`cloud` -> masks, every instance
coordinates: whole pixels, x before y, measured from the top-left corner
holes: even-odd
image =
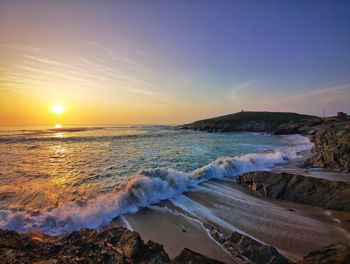
[[[55,66],[66,67],[70,67],[70,65],[54,60],[39,57],[26,54],[24,54],[24,57],[30,60],[44,64],[52,65]]]
[[[250,80],[236,86],[232,89],[231,88],[230,94],[230,98],[233,102],[234,101],[240,98],[247,90],[252,90],[250,89],[255,88],[256,83],[257,85],[258,80],[254,79],[255,80]]]
[[[108,48],[96,42],[89,40],[81,40],[82,42],[98,49],[105,53],[109,56],[112,56],[114,54],[111,49]]]
[[[0,44],[0,48],[8,49],[12,49],[20,51],[25,51],[40,52],[41,50],[41,48],[32,46],[19,45],[9,44],[3,43],[5,44]]]

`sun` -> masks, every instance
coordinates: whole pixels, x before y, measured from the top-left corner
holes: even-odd
[[[52,104],[51,111],[51,112],[58,115],[63,114],[65,110],[63,106],[60,104],[54,104],[53,106]]]

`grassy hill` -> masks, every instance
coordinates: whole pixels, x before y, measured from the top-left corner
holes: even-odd
[[[207,119],[201,120],[182,126],[179,128],[200,130],[212,132],[240,132],[244,131],[253,132],[264,132],[282,134],[298,133],[298,129],[303,125],[305,125],[311,122],[320,122],[321,118],[314,116],[288,112],[258,112],[248,111],[246,112],[241,112]]]

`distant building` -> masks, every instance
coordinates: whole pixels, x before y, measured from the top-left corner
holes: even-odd
[[[343,112],[337,112],[337,118],[346,118],[347,116],[347,114]]]

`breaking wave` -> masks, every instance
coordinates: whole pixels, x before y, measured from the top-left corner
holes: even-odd
[[[164,168],[141,170],[134,175],[128,178],[124,185],[119,189],[109,193],[102,194],[93,199],[89,200],[82,204],[71,202],[66,203],[53,209],[48,209],[38,214],[33,214],[23,211],[0,210],[0,228],[23,232],[31,230],[38,230],[53,235],[60,235],[74,230],[78,230],[82,228],[89,228],[96,229],[111,222],[112,219],[127,213],[135,212],[140,208],[174,197],[177,195],[196,188],[200,183],[214,179],[220,179],[226,177],[233,177],[246,172],[262,170],[270,170],[274,165],[287,163],[289,158],[294,158],[298,152],[312,149],[312,144],[308,141],[293,147],[273,150],[260,153],[252,153],[232,158],[228,157],[223,157],[190,173]]]

